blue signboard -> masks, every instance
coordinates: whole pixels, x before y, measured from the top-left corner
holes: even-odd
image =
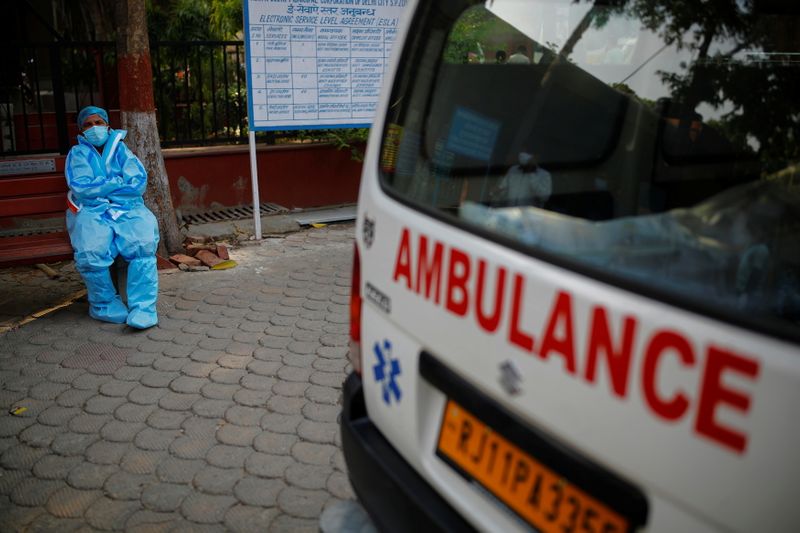
[[[252,131],[370,126],[375,114],[384,74],[406,0],[245,0],[244,9],[247,70],[248,111]]]

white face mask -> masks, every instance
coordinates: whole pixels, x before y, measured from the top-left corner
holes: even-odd
[[[97,147],[103,146],[106,142],[108,138],[109,134],[108,130],[108,126],[97,125],[83,132],[84,137],[93,145]]]

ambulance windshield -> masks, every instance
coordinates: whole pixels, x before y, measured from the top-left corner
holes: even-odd
[[[682,3],[633,0],[594,2],[583,0],[494,0],[457,12],[458,2],[442,2],[425,8],[440,13],[424,18],[429,26],[412,38],[396,80],[382,145],[381,170],[385,189],[406,203],[527,252],[614,281],[639,283],[663,294],[734,312],[800,335],[800,103],[800,18],[797,5],[775,0]]]

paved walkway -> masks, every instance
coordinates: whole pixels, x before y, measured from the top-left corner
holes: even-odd
[[[317,531],[322,509],[353,497],[339,445],[338,418],[342,383],[347,370],[348,310],[353,225],[349,224],[308,230],[232,251],[240,266],[228,271],[168,274],[161,277],[158,326],[143,332],[90,320],[85,303],[77,303],[0,336],[0,531]]]

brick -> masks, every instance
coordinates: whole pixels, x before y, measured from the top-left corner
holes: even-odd
[[[173,379],[177,378],[180,374],[171,372],[162,372],[153,370],[143,375],[140,384],[150,387],[158,388],[161,387],[167,387]]]
[[[133,389],[127,396],[128,401],[135,404],[144,405],[153,405],[157,404],[160,398],[165,395],[168,391],[166,388],[154,388],[141,385]]]
[[[238,469],[219,468],[212,466],[207,466],[195,475],[193,483],[196,488],[200,491],[207,494],[224,495],[229,495],[233,494],[234,487],[243,476],[242,470]]]
[[[259,426],[261,418],[267,412],[263,409],[248,407],[238,405],[234,405],[225,411],[225,420],[233,424],[241,426]]]
[[[351,500],[356,497],[354,491],[347,475],[338,471],[332,473],[327,480],[326,488],[335,498]]]
[[[203,460],[199,460],[183,459],[175,457],[168,457],[157,466],[156,475],[161,482],[176,483],[190,483],[197,473],[208,467],[207,463]]]
[[[133,474],[122,470],[118,470],[110,475],[106,480],[103,488],[106,495],[111,498],[117,500],[139,500],[143,489],[156,481],[151,475],[143,474]]]
[[[208,363],[189,362],[181,368],[181,373],[187,376],[197,378],[207,378],[213,370],[217,368],[217,365]]]
[[[239,501],[245,504],[266,507],[271,507],[276,505],[278,496],[282,490],[286,487],[285,483],[279,479],[268,479],[256,477],[246,477],[238,481],[234,489],[234,494]]]
[[[249,455],[245,462],[245,470],[250,474],[262,477],[275,478],[282,478],[290,465],[295,464],[294,458],[288,455],[276,455],[257,452]]]
[[[306,419],[317,422],[338,422],[341,411],[341,406],[337,405],[332,405],[313,403],[308,403],[303,406],[302,413]]]
[[[14,487],[9,496],[11,501],[16,504],[27,507],[39,507],[44,506],[52,493],[65,486],[62,481],[54,480],[46,480],[35,478],[29,478],[23,480]]]
[[[298,427],[298,435],[303,439],[312,443],[327,444],[334,444],[340,432],[340,427],[338,423],[334,422],[320,422],[304,420]]]
[[[303,398],[295,398],[276,395],[273,395],[268,401],[267,405],[268,409],[274,412],[282,414],[300,414],[304,405],[308,402]]]
[[[308,368],[302,368],[290,366],[283,366],[278,373],[278,378],[285,381],[296,382],[303,382],[308,383],[312,370]]]
[[[204,363],[215,363],[223,354],[216,350],[195,349],[190,352],[190,358],[192,361]]]
[[[235,533],[253,533],[265,531],[271,531],[270,524],[280,513],[279,509],[273,507],[266,509],[256,506],[238,504],[230,508],[227,512],[224,519],[224,523],[226,527]]]
[[[7,416],[0,416],[0,437],[9,437],[16,436],[28,427],[36,423],[36,418],[32,417],[14,417],[5,415]]]
[[[98,491],[88,491],[75,489],[71,487],[64,487],[51,494],[47,502],[46,507],[47,511],[56,517],[61,518],[80,518],[88,508],[94,501],[102,496],[102,492]]]
[[[81,375],[72,381],[71,384],[74,388],[87,391],[98,391],[103,384],[111,380],[110,376],[104,375],[97,375],[86,373]]]
[[[6,450],[0,457],[0,466],[9,470],[30,470],[39,459],[48,454],[48,450],[43,448],[35,448],[24,444],[20,444]]]
[[[176,439],[170,444],[169,453],[177,458],[186,459],[204,459],[209,450],[218,443],[214,437],[200,437],[184,436]]]
[[[86,413],[95,414],[111,414],[121,405],[127,401],[124,397],[111,397],[102,395],[98,395],[88,399],[83,408]]]
[[[217,383],[228,384],[238,384],[243,376],[247,375],[247,371],[243,369],[236,369],[218,368],[211,372],[210,377],[211,380]]]
[[[237,501],[233,496],[221,496],[193,493],[184,499],[181,505],[181,514],[190,521],[202,524],[213,524],[222,522],[226,513]]]
[[[124,381],[134,381],[138,382],[145,373],[149,371],[149,369],[144,367],[137,367],[123,366],[114,372],[113,376],[115,380]]]
[[[109,477],[119,469],[114,465],[99,465],[88,463],[82,463],[71,470],[68,475],[66,481],[71,487],[82,490],[101,489]]]
[[[144,422],[156,407],[152,405],[139,405],[132,403],[124,403],[118,407],[114,413],[114,418],[123,422]]]
[[[329,387],[324,387],[317,385],[312,385],[306,390],[305,397],[312,401],[312,402],[333,405],[338,405],[342,394],[340,389]]]
[[[182,424],[182,428],[186,436],[193,437],[205,437],[213,439],[217,431],[222,426],[222,421],[213,419],[205,418],[197,416],[193,416],[186,419]]]
[[[286,397],[305,398],[305,392],[310,385],[306,382],[279,381],[272,387],[272,391],[277,395]]]
[[[169,387],[173,392],[186,394],[195,393],[199,393],[202,387],[207,383],[207,379],[196,377],[192,377],[184,375],[175,378],[169,385]]]
[[[129,444],[125,442],[110,442],[106,440],[99,440],[87,448],[86,453],[86,460],[93,464],[105,465],[118,464],[123,455],[128,451]]]
[[[135,436],[145,427],[143,423],[139,422],[124,422],[117,420],[111,420],[104,425],[100,431],[100,436],[106,441],[121,443],[132,442]]]
[[[126,531],[133,533],[150,533],[162,531],[159,527],[163,527],[165,533],[175,524],[179,522],[180,516],[177,512],[157,512],[146,509],[140,509],[132,514],[128,519],[126,523]]]
[[[159,407],[165,410],[182,412],[190,409],[193,404],[203,398],[198,394],[186,394],[173,392],[169,392],[161,397],[158,403]]]
[[[28,395],[32,398],[39,400],[53,400],[66,390],[70,388],[70,384],[60,383],[55,383],[46,381],[35,385],[29,389]]]
[[[206,460],[210,465],[222,468],[242,468],[248,455],[253,453],[251,448],[218,444],[209,449],[206,455]]]
[[[96,434],[79,434],[70,432],[66,432],[56,436],[50,446],[51,450],[60,455],[65,456],[82,456],[87,448],[99,438]]]
[[[201,388],[200,392],[202,396],[209,399],[224,400],[232,400],[235,393],[240,389],[240,385],[236,384],[210,383],[207,383]]]
[[[85,401],[96,394],[96,391],[88,390],[68,389],[59,395],[55,402],[60,406],[65,407],[81,407]]]
[[[188,415],[186,413],[161,409],[155,409],[149,416],[146,422],[148,426],[157,429],[180,429],[181,425]]]
[[[126,363],[130,366],[135,367],[150,367],[157,356],[153,353],[137,352],[139,353],[134,353],[128,356]]]
[[[277,347],[264,347],[257,349],[254,353],[254,358],[261,361],[270,362],[275,362],[283,364],[282,359],[284,354],[286,353],[285,348]],[[262,339],[262,343],[268,339]]]
[[[178,358],[174,358],[166,356],[162,356],[156,358],[153,362],[152,367],[156,370],[162,372],[168,372],[177,375],[188,362],[186,359]]]
[[[159,512],[165,512],[174,511],[180,508],[181,504],[188,495],[191,494],[191,489],[188,485],[165,483],[160,483],[146,487],[143,491],[141,500],[143,505],[148,509]]]
[[[263,431],[259,427],[245,426],[240,426],[232,424],[226,424],[217,431],[216,438],[222,444],[237,446],[249,447],[252,443],[255,437]]]
[[[48,447],[52,441],[58,434],[62,432],[62,428],[37,424],[33,424],[22,431],[19,435],[19,441],[32,447],[39,448]]]
[[[168,456],[167,452],[159,451],[148,451],[136,449],[130,449],[123,457],[120,466],[127,472],[135,474],[150,474],[154,473],[158,464]]]
[[[273,413],[267,413],[260,419],[260,424],[263,429],[276,433],[287,433],[291,434],[295,433],[299,424],[303,421],[303,417],[300,415],[289,415],[271,412]]]
[[[311,368],[314,362],[317,358],[316,354],[305,355],[301,355],[288,352],[283,355],[282,360],[285,365],[293,367],[307,368]]]
[[[281,510],[292,516],[302,518],[318,519],[324,504],[330,496],[326,491],[318,490],[309,490],[290,486],[281,492],[278,497],[278,504]]]
[[[102,415],[85,413],[72,418],[67,426],[71,431],[76,433],[91,434],[99,433],[100,429],[111,419],[110,415]]]
[[[288,467],[285,473],[285,478],[287,482],[296,487],[307,489],[326,489],[328,477],[333,473],[333,467],[325,465],[311,465],[295,463]]]
[[[312,367],[316,370],[327,372],[339,372],[344,373],[345,369],[348,365],[348,361],[345,359],[330,359],[318,358],[312,363]]]
[[[96,500],[87,510],[85,516],[86,521],[92,526],[98,529],[105,530],[123,530],[128,519],[132,514],[140,509],[140,502],[126,501],[118,501],[103,497]]]
[[[138,433],[134,439],[134,443],[137,448],[144,450],[167,450],[172,442],[174,440],[181,435],[182,431],[173,429],[156,429],[148,427]]]
[[[291,454],[294,458],[303,463],[315,465],[327,465],[331,464],[331,459],[337,448],[334,446],[326,444],[319,444],[307,442],[299,442],[291,448]]]
[[[292,434],[285,434],[275,433],[268,431],[264,431],[254,439],[253,446],[257,451],[274,455],[287,455],[291,453],[292,448],[299,440],[297,436]]]
[[[232,401],[209,399],[202,399],[192,404],[192,411],[195,415],[208,418],[223,418],[226,410],[233,405]]]
[[[137,386],[136,382],[130,381],[124,381],[115,379],[102,384],[99,390],[100,394],[111,397],[125,397]]]
[[[39,459],[33,467],[33,474],[40,479],[57,480],[64,480],[72,469],[82,462],[82,458],[78,456],[65,457],[57,455],[46,455]]]

